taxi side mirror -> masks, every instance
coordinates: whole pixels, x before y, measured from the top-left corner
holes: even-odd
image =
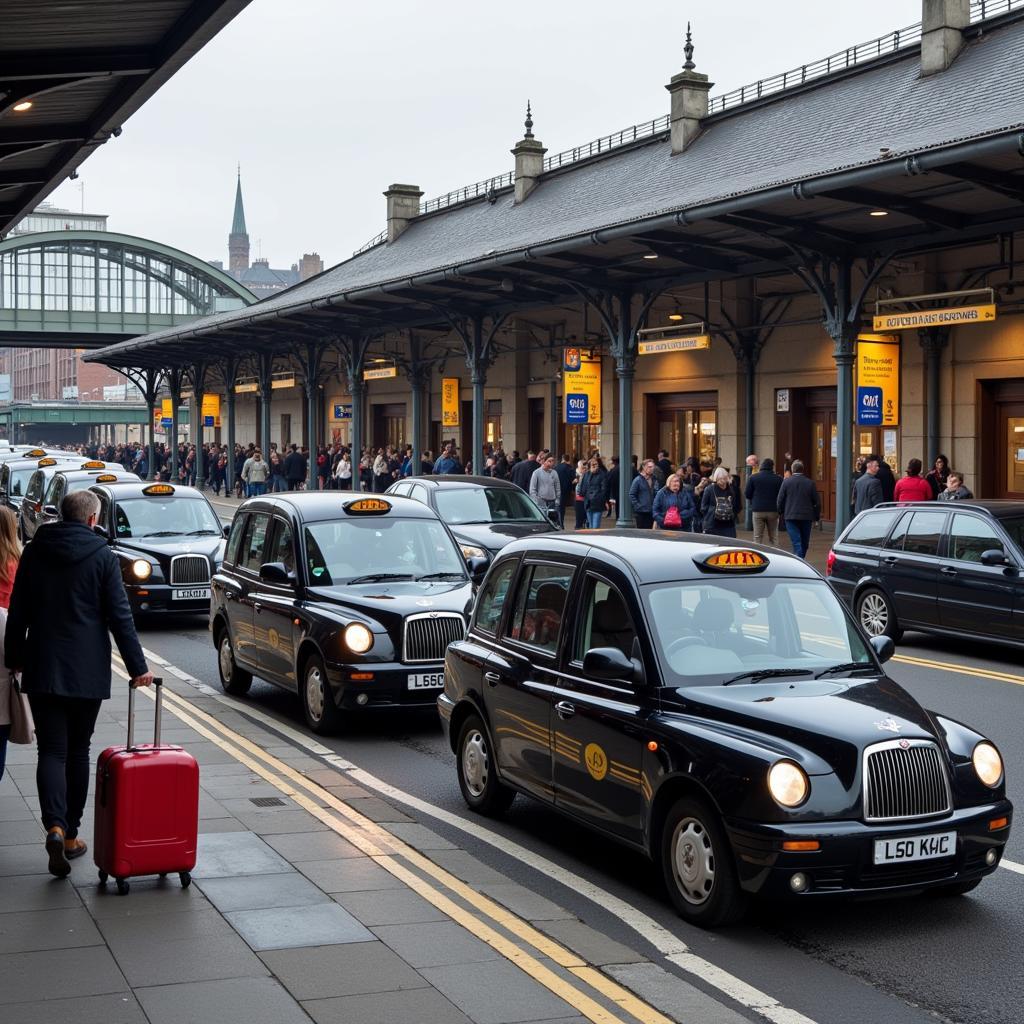
[[[101,537],[105,540],[109,541],[109,536],[107,530],[102,525],[97,524],[93,526],[93,532],[97,535]]]
[[[557,508],[551,508],[546,511],[547,518],[552,525],[558,529],[561,529],[561,519],[559,511]]]
[[[467,568],[471,578],[474,583],[480,583],[485,575],[490,561],[486,558],[478,556],[474,556],[467,560]]]
[[[59,514],[59,511],[56,505],[48,504],[43,506],[42,513],[47,516],[56,518]]]
[[[890,659],[895,654],[895,644],[891,637],[883,635],[870,637],[870,643],[879,661],[883,663]]]
[[[259,575],[261,582],[282,585],[292,585],[294,582],[294,578],[288,571],[284,563],[280,562],[263,563],[260,568]]]
[[[990,549],[982,552],[980,558],[981,564],[985,566],[1006,566],[1010,564],[1003,550],[999,549]]]
[[[226,539],[230,535],[231,527],[231,523],[226,523],[228,524],[223,524],[223,534]]]
[[[629,658],[619,648],[609,647],[597,647],[587,651],[583,659],[583,674],[599,681],[627,681],[638,686],[644,682],[643,666],[636,660]]]

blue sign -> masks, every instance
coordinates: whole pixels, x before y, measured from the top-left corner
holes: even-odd
[[[203,416],[203,427],[215,427],[215,416]]]
[[[161,426],[165,429],[171,429],[173,425],[173,418],[161,418]]]
[[[589,395],[579,393],[571,393],[566,396],[566,422],[570,424],[585,424],[589,422]]]
[[[352,417],[352,408],[351,404],[333,404],[333,420],[350,420]]]
[[[882,403],[883,399],[882,387],[857,387],[857,412],[856,421],[858,425],[881,425],[883,421]]]

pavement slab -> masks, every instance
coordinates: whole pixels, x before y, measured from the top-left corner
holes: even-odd
[[[373,932],[413,966],[419,968],[472,963],[496,959],[500,955],[491,947],[452,922],[440,922],[374,927]]]
[[[334,893],[332,898],[366,926],[419,923],[449,920],[447,916],[418,894],[404,889]]]
[[[297,833],[281,833],[267,836],[266,843],[289,861],[329,860],[364,856],[356,847],[332,831],[308,832]]]
[[[654,1006],[679,1021],[699,1021],[703,1024],[745,1024],[745,1018],[675,975],[652,963],[638,963],[605,967],[605,973],[614,978]]]
[[[578,954],[589,963],[598,966],[609,964],[624,964],[645,961],[645,957],[626,946],[614,940],[576,919],[541,921],[537,927]]]
[[[357,858],[307,861],[295,861],[295,867],[313,882],[326,892],[331,893],[389,889],[404,889],[404,884],[384,869],[367,858]]]
[[[439,992],[431,990],[418,990],[352,996],[303,1002],[302,1006],[317,1024],[474,1024]]]
[[[309,1024],[309,1018],[275,978],[236,978],[192,984],[172,984],[138,990],[138,997],[151,1024],[287,1024]]]
[[[204,879],[198,883],[207,899],[222,913],[283,907],[302,907],[330,902],[330,897],[296,871],[290,871],[285,873]]]
[[[294,907],[281,907],[231,912],[224,916],[254,951],[364,942],[373,940],[375,936],[339,905],[331,901],[321,905]]]
[[[54,971],[55,957],[51,951],[26,952],[10,954],[0,957],[0,1005],[37,1001],[42,993],[51,999],[67,998],[125,992],[129,988],[125,978],[110,950],[102,945],[63,950],[59,956],[60,970]],[[12,1010],[6,1009],[0,1012],[0,1019],[11,1019]]]
[[[77,996],[61,999],[46,999],[6,1006],[5,1012],[9,1014],[9,1019],[17,1024],[53,1024],[66,1021],[75,1024],[149,1024],[135,996],[126,987],[124,992],[90,996]]]
[[[66,908],[9,912],[0,904],[0,944],[0,954],[46,950],[61,950],[74,947],[100,945],[103,940],[87,910]]]
[[[272,850],[263,840],[251,833],[238,833],[203,834],[199,837],[196,868],[192,873],[195,879],[244,875],[281,873],[291,870],[289,863]]]

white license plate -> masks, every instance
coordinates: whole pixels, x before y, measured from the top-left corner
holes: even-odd
[[[953,856],[956,851],[956,831],[943,833],[876,840],[874,846],[874,861],[875,865],[916,861]]]
[[[195,588],[181,588],[172,590],[172,600],[209,600],[211,596],[211,588],[207,587],[199,587]]]
[[[444,672],[435,672],[433,673],[427,673],[409,674],[407,684],[409,690],[434,689],[441,689],[444,685]]]

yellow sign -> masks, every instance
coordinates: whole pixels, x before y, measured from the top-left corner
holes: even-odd
[[[704,559],[703,565],[708,568],[723,570],[757,570],[765,568],[768,564],[767,558],[758,552],[751,550],[726,550],[711,555]]]
[[[38,461],[37,465],[41,468],[53,466],[57,464],[57,459],[50,457],[44,458]]]
[[[204,394],[202,398],[202,412],[203,424],[211,427],[220,416],[220,394]],[[210,420],[215,422],[206,422]]]
[[[584,424],[597,424],[601,422],[601,400],[602,368],[600,359],[586,354],[577,349],[566,349],[563,358],[563,410],[564,422],[569,425]],[[575,370],[568,369],[569,366],[577,366]]]
[[[166,422],[166,425],[170,425],[174,415],[174,411],[173,400],[170,398],[164,398],[161,402],[161,414],[162,420]]]
[[[295,379],[294,375],[288,375],[286,376],[280,376],[272,378],[271,383],[271,389],[281,389],[295,387]]]
[[[88,470],[91,469],[102,469],[106,468],[104,461],[91,460],[81,464],[80,468]]]
[[[669,352],[699,350],[710,349],[711,339],[709,335],[692,335],[680,337],[638,342],[638,355],[660,354]]]
[[[900,366],[901,352],[898,339],[892,335],[858,335],[856,373],[856,423],[860,426],[897,426],[899,421]]]
[[[608,759],[602,748],[597,743],[590,743],[584,749],[584,762],[589,773],[596,781],[601,781],[608,772]]]
[[[175,489],[172,485],[164,483],[160,483],[147,486],[142,490],[142,494],[149,496],[159,496],[172,495],[175,493]]]
[[[378,367],[365,369],[363,373],[363,379],[367,381],[371,380],[395,378],[399,374],[396,366],[388,366],[386,367]]]
[[[344,507],[345,511],[350,514],[373,514],[386,513],[391,510],[391,503],[383,499],[377,498],[365,498],[349,502]]]
[[[442,403],[442,426],[446,428],[460,426],[460,378],[443,378],[441,391]]]
[[[246,382],[236,383],[234,389],[236,394],[251,393],[257,393],[259,390],[259,384],[255,381],[248,381]]]
[[[110,473],[97,476],[96,481],[98,483],[103,483],[116,482],[118,478],[117,478],[116,474]]]
[[[996,304],[984,304],[957,308],[932,309],[876,315],[873,318],[873,330],[878,331],[904,330],[934,327],[966,325],[991,322],[996,319]]]

